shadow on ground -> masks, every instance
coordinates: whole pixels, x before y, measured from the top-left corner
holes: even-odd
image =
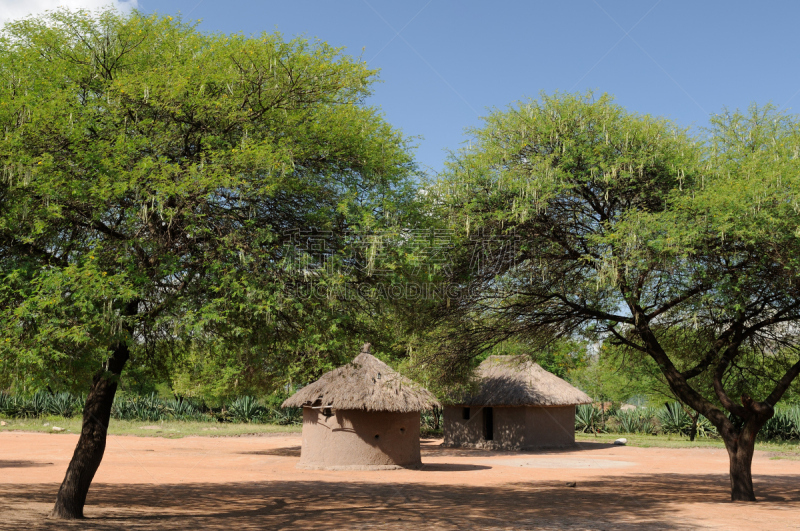
[[[529,455],[555,455],[573,452],[577,450],[583,451],[604,450],[616,446],[608,443],[594,442],[579,442],[572,446],[560,448],[545,448],[533,450],[517,451],[519,450],[491,450],[475,448],[447,447],[441,445],[441,440],[421,440],[421,453],[423,457],[444,457],[448,456],[459,457],[475,457],[480,458],[502,456],[510,456],[519,457]]]
[[[23,468],[38,467],[53,466],[55,463],[45,462],[40,462],[24,460],[0,460],[0,469],[5,468]]]
[[[238,452],[241,455],[268,455],[286,457],[301,457],[301,446],[292,446],[290,447],[282,447],[263,450],[256,451]]]
[[[681,521],[676,512],[680,505],[702,502],[728,506],[728,479],[723,475],[698,477],[674,474],[644,475],[627,477],[602,477],[580,482],[573,489],[560,482],[509,483],[498,487],[478,487],[455,485],[366,483],[311,481],[297,481],[154,485],[146,484],[98,484],[91,487],[86,513],[89,519],[77,522],[45,520],[58,488],[58,484],[0,485],[0,529],[32,528],[49,530],[80,529],[102,531],[114,529],[155,530],[232,530],[291,529],[295,530],[362,529],[404,529],[469,530],[473,529],[646,530],[687,530],[702,527],[696,522]],[[800,503],[800,476],[759,476],[756,489],[762,502],[757,507],[796,510],[786,503]]]

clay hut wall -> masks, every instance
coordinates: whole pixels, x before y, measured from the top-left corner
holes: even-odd
[[[297,467],[312,469],[373,469],[412,468],[421,465],[419,441],[420,435],[420,412],[374,412],[359,410],[332,410],[327,417],[324,410],[305,407],[303,411],[303,438],[300,461]]]
[[[565,447],[575,444],[574,428],[575,405],[542,407],[534,406],[491,407],[491,433],[487,433],[488,408],[477,406],[469,407],[469,419],[465,419],[464,410],[466,406],[445,406],[443,414],[444,432],[444,446],[514,450]],[[487,434],[492,440],[487,440]]]

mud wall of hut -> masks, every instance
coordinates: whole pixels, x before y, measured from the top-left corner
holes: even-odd
[[[472,405],[467,413],[465,406],[445,406],[444,411],[444,446],[507,449],[511,450],[562,447],[574,444],[575,406],[533,407],[500,407],[486,408]],[[487,422],[491,422],[491,427],[487,427]]]
[[[299,467],[315,469],[374,469],[400,467],[414,467],[421,464],[419,440],[420,436],[420,412],[374,412],[355,410],[328,410],[305,407],[303,411],[303,440]]]

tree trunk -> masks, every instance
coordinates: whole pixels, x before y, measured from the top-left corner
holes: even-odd
[[[103,457],[106,444],[107,429],[119,376],[129,356],[128,344],[121,343],[116,346],[108,362],[106,369],[101,369],[95,376],[84,407],[81,434],[57,496],[56,502],[50,516],[54,518],[71,519],[83,518],[83,510],[90,485]]]
[[[691,422],[689,437],[690,435],[690,441],[694,442],[696,435],[697,431],[697,427],[700,414],[696,413],[695,417],[691,417],[692,419],[692,424]]]
[[[754,450],[755,436],[751,436],[746,426],[738,436],[729,441],[727,437],[723,437],[729,455],[730,463],[731,501],[756,501],[753,486],[751,471],[751,467]]]

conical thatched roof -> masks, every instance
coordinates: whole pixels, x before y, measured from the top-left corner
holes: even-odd
[[[479,382],[479,390],[477,394],[468,396],[454,403],[467,405],[494,406],[559,406],[591,403],[591,398],[586,394],[562,379],[547,371],[525,356],[489,356],[478,368],[476,372]]]
[[[409,379],[401,375],[386,364],[369,354],[369,344],[365,344],[359,355],[350,363],[324,374],[320,379],[302,388],[283,403],[283,407],[298,407],[305,406],[330,407],[335,409],[400,412],[410,412],[427,410],[440,404],[435,397],[428,391]]]

